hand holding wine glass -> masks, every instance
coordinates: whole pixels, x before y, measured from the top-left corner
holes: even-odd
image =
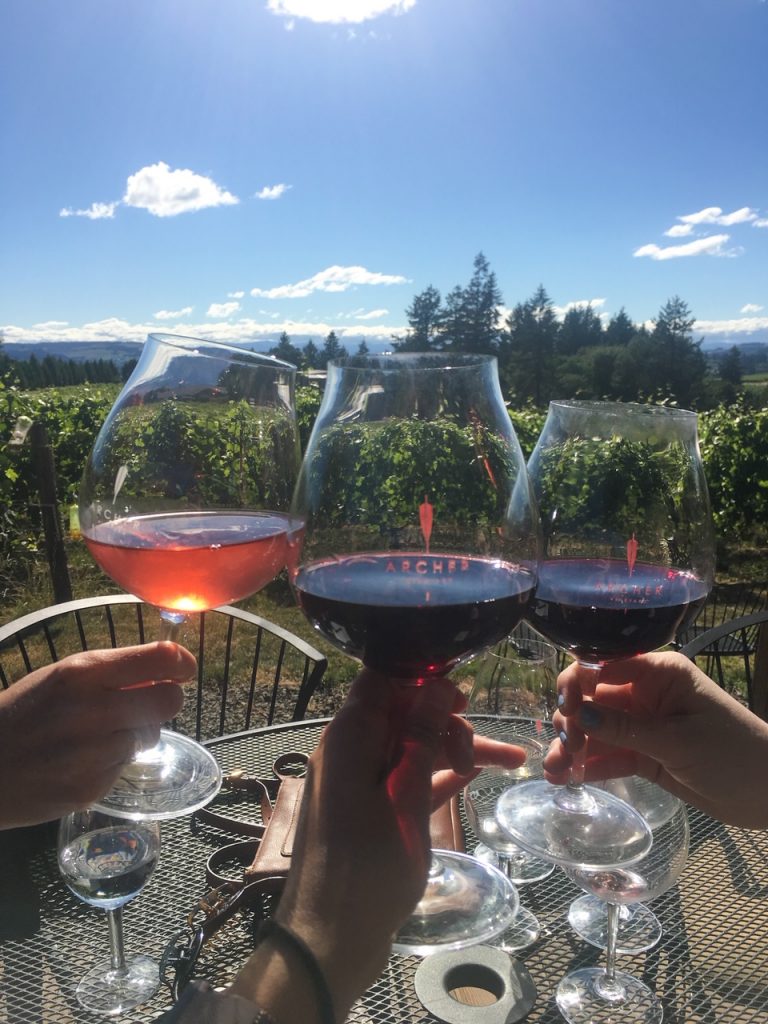
[[[150,334],[135,370],[122,390],[98,436],[84,472],[79,500],[82,535],[94,559],[119,585],[160,609],[162,639],[174,639],[186,615],[243,599],[261,588],[284,568],[288,556],[289,506],[299,462],[298,434],[293,400],[294,368],[269,357],[199,339]],[[197,743],[166,730],[157,746],[140,754],[100,806],[123,816],[165,818],[187,813],[208,802],[217,791],[222,778],[214,757]]]
[[[58,863],[63,878],[69,889],[81,900],[107,912],[109,925],[110,961],[94,966],[80,981],[76,990],[77,1001],[87,1010],[110,1016],[127,1011],[149,1000],[160,986],[159,965],[143,954],[126,955],[123,938],[122,907],[142,891],[156,865],[160,844],[159,825],[154,821],[130,822],[92,809],[71,813],[60,821],[58,837]]]
[[[335,645],[381,674],[403,680],[402,701],[409,701],[409,689],[440,675],[507,635],[522,616],[534,586],[538,551],[538,525],[522,455],[500,392],[495,361],[492,357],[433,353],[359,358],[330,363],[324,398],[303,461],[293,510],[304,526],[297,532],[291,579],[299,604],[313,626]],[[395,947],[403,951],[457,948],[499,932],[512,915],[513,887],[500,873],[465,856],[441,854],[432,866],[425,898]],[[397,744],[397,723],[393,721],[393,744]]]
[[[535,629],[578,660],[586,696],[592,693],[603,665],[665,646],[705,600],[713,580],[714,540],[694,413],[667,407],[614,403],[568,401],[551,403],[545,425],[529,462],[529,471],[539,504],[544,544],[536,593],[526,616]],[[560,864],[596,868],[628,863],[644,855],[652,841],[646,822],[628,805],[610,794],[583,786],[584,767],[574,744],[568,785],[554,790],[547,782],[532,782],[500,798],[499,821],[511,837],[525,847]]]

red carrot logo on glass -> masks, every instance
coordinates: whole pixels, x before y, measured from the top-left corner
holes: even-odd
[[[433,522],[433,505],[428,501],[428,497],[425,493],[424,500],[419,507],[419,512],[421,531],[424,538],[426,552],[428,555]]]
[[[631,576],[636,562],[639,544],[638,543],[633,532],[632,537],[626,542],[627,562],[630,576]]]

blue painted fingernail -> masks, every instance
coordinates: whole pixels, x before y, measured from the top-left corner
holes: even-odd
[[[567,743],[567,734],[564,730],[559,732],[559,738],[564,747]]]
[[[580,724],[586,729],[598,727],[602,717],[600,712],[593,703],[587,703],[581,706],[579,713],[579,718]]]
[[[565,695],[563,693],[559,693],[557,699],[557,705],[560,709],[563,707],[566,701]]]

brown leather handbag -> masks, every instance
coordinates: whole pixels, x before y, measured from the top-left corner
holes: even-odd
[[[266,900],[278,900],[289,869],[301,803],[308,756],[302,753],[286,753],[275,761],[272,779],[255,779],[236,771],[225,777],[220,795],[213,804],[196,812],[193,819],[247,839],[224,845],[213,852],[206,863],[207,892],[192,907],[183,926],[171,937],[161,958],[161,975],[176,1000],[192,976],[204,943],[220,930],[239,910],[253,910],[260,921]],[[432,847],[464,851],[464,838],[459,814],[458,797],[433,812],[430,822]],[[257,802],[259,822],[233,813],[242,803],[243,793]],[[242,864],[241,872],[235,878],[224,874],[223,867],[234,863]]]

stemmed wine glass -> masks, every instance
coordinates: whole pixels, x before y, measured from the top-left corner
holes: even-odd
[[[714,544],[707,490],[698,443],[696,413],[662,406],[601,402],[560,401],[551,403],[541,436],[529,461],[529,472],[540,508],[544,548],[535,597],[526,615],[538,632],[594,671],[595,683],[602,664],[659,648],[670,642],[706,599],[713,580]],[[632,862],[646,854],[652,838],[649,826],[636,810],[610,792],[583,785],[584,756],[575,760],[568,786],[551,786],[545,781],[531,781],[502,795],[497,810],[501,827],[518,844],[559,864],[596,869]]]
[[[406,355],[358,357],[329,363],[325,395],[305,453],[293,510],[304,526],[297,531],[291,575],[298,603],[314,627],[333,643],[374,670],[402,680],[404,699],[427,678],[439,676],[508,635],[523,614],[535,583],[540,529],[522,455],[500,391],[494,357],[443,353],[416,353]],[[423,900],[397,938],[395,948],[400,953],[423,953],[481,942],[503,930],[515,914],[515,888],[497,869],[456,852],[442,851],[434,855]]]
[[[479,841],[473,852],[475,857],[499,867],[518,888],[547,877],[555,870],[552,863],[530,854],[503,834],[496,818],[496,804],[500,795],[512,785],[543,776],[542,763],[546,749],[543,723],[550,719],[556,703],[557,651],[551,644],[530,636],[513,635],[485,654],[480,662],[468,700],[467,713],[477,731],[489,733],[496,739],[523,747],[526,751],[526,762],[515,771],[486,766],[464,789],[464,805],[468,821]],[[541,925],[530,910],[521,906],[510,928],[494,940],[494,944],[508,952],[513,952],[532,944],[538,937]],[[540,739],[520,730],[532,720]]]
[[[653,832],[666,823],[679,811],[680,800],[663,788],[638,775],[604,781],[596,784],[628,802],[642,814]],[[616,942],[616,952],[620,954],[642,953],[654,947],[660,940],[662,933],[661,923],[651,909],[642,902],[621,903],[619,909]],[[571,927],[583,940],[604,950],[607,945],[608,926],[607,903],[588,892],[573,901],[569,909],[568,920]]]
[[[84,472],[78,501],[82,536],[95,560],[119,585],[160,609],[160,639],[175,639],[187,613],[204,611],[248,597],[272,579],[287,563],[290,502],[299,466],[298,436],[294,405],[294,367],[244,349],[191,338],[153,334],[97,437]],[[173,817],[193,811],[208,802],[220,788],[221,774],[214,757],[202,746],[180,734],[165,729],[157,746],[139,752],[98,807],[132,819]]]
[[[677,800],[677,806],[671,817],[654,829],[651,851],[631,866],[597,871],[565,870],[573,881],[587,892],[606,902],[607,914],[607,966],[576,969],[562,979],[556,991],[556,1002],[561,1013],[570,1024],[592,1024],[603,1021],[613,1024],[660,1024],[663,1018],[663,1007],[657,996],[641,981],[632,975],[616,970],[617,938],[621,906],[656,897],[673,886],[679,877],[686,863],[689,844],[689,826],[685,806]]]
[[[87,1010],[106,1015],[116,1015],[147,1002],[160,986],[159,966],[153,959],[141,954],[126,955],[123,938],[122,907],[139,893],[148,880],[157,862],[160,845],[159,823],[152,821],[135,822],[110,816],[98,810],[89,809],[69,814],[60,821],[58,836],[58,863],[63,879],[70,890],[85,903],[106,910],[109,924],[110,960],[95,966],[81,979],[76,989],[77,1001]]]

